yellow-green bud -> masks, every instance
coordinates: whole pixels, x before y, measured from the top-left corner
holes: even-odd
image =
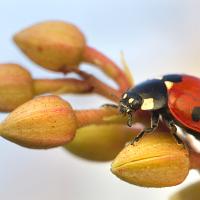
[[[119,124],[109,124],[105,125],[92,125],[78,129],[78,130],[75,137],[73,141],[64,147],[72,153],[78,156],[89,160],[100,161],[106,161],[113,160],[118,153],[122,150],[126,142],[130,140],[135,136],[138,131],[139,130],[132,129],[126,126]]]
[[[189,161],[189,157],[187,149],[182,145],[178,145],[172,136],[167,132],[157,132],[153,134],[147,135],[134,145],[130,145],[123,149],[115,159],[113,163],[111,169],[113,173],[121,179],[127,182],[137,185],[147,187],[160,187],[173,186],[178,184],[182,182],[186,177],[189,171],[190,166]]]

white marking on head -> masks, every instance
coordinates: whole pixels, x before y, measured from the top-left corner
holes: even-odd
[[[141,105],[141,110],[150,110],[154,108],[154,102],[153,98],[147,98],[149,99],[144,99],[142,106]]]
[[[128,93],[125,93],[122,98],[125,99],[126,99],[128,95],[126,94]]]
[[[164,82],[168,90],[172,88],[174,83],[170,81],[166,81]]]
[[[128,101],[129,104],[133,103],[134,99],[135,98],[130,98]]]

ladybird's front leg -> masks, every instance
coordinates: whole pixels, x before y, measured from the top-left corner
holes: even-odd
[[[130,128],[133,124],[133,118],[132,113],[128,113],[128,119],[127,124]]]
[[[133,145],[141,139],[145,134],[146,133],[150,133],[156,130],[158,126],[159,122],[159,113],[155,111],[153,111],[151,117],[151,126],[150,128],[146,128],[142,131],[134,138],[133,139],[129,144],[132,144]]]
[[[171,133],[174,137],[178,144],[183,144],[183,142],[177,135],[177,129],[175,124],[174,121],[169,118],[165,117],[164,116],[164,120],[166,124],[170,130]]]

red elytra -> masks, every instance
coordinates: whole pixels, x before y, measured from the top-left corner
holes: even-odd
[[[181,82],[174,83],[172,87],[173,88],[168,89],[168,107],[171,114],[176,121],[181,124],[187,128],[192,130],[196,132],[200,132],[200,121],[194,121],[193,118],[193,112],[195,107],[200,107],[200,79],[192,76],[186,75],[182,75],[182,79]]]

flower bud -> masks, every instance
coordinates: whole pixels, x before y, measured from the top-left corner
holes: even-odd
[[[71,24],[60,21],[48,21],[46,22],[40,23],[32,26],[18,33],[14,36],[14,40],[24,53],[31,59],[38,64],[51,70],[57,71],[61,71],[65,66],[70,67],[75,67],[80,63],[83,50],[84,50],[86,42],[84,36],[77,27]]]
[[[113,163],[111,169],[113,173],[121,179],[127,182],[137,185],[147,187],[160,187],[173,186],[178,184],[182,182],[186,177],[189,171],[189,157],[187,149],[182,145],[178,145],[172,136],[166,132],[157,132],[157,133],[146,135],[139,142],[134,145],[129,145],[123,149],[115,159]]]
[[[119,124],[109,124],[105,125],[92,125],[78,129],[78,130],[75,137],[73,141],[64,147],[72,153],[78,156],[89,160],[98,161],[109,161],[114,159],[117,154],[121,151],[127,141],[131,140],[136,134],[139,131]]]
[[[0,64],[0,111],[4,111],[6,112],[11,111],[20,105],[33,98],[33,90],[32,79],[30,74],[27,70],[16,64]]]
[[[71,107],[67,102],[63,100],[59,97],[51,95],[52,96],[41,96],[27,102],[16,109],[0,124],[0,132],[1,136],[19,145],[31,148],[48,148],[62,145],[72,140],[75,134],[76,128],[76,118],[74,112]]]

